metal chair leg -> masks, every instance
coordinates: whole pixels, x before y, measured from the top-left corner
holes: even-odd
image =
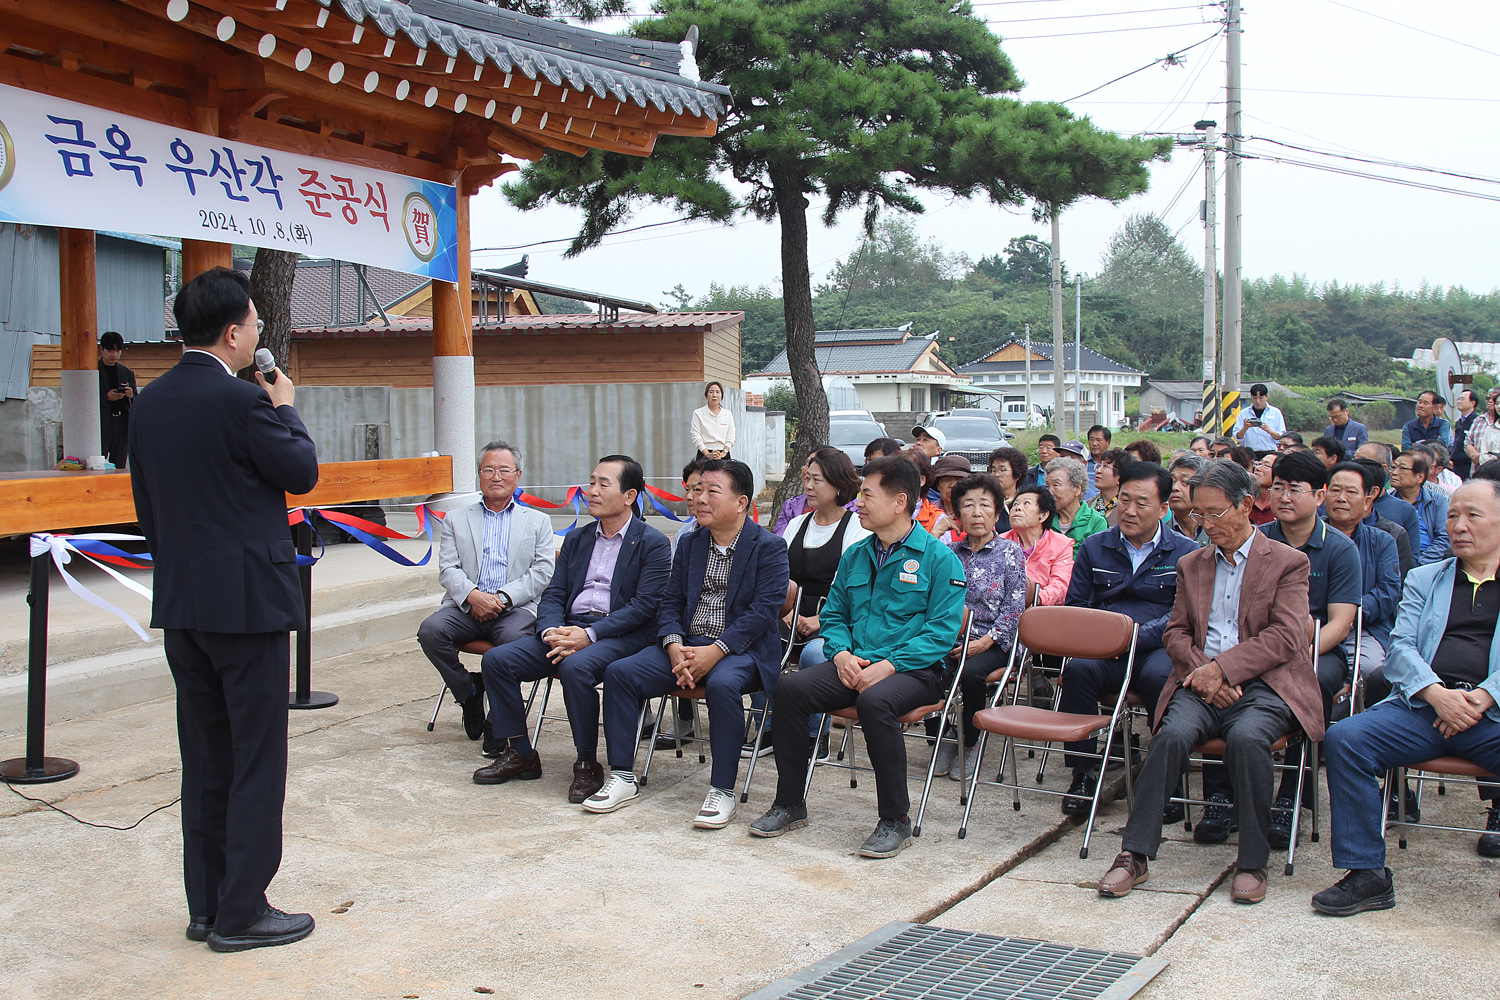
[[[818,762],[816,747],[818,743],[814,743],[814,748],[809,757],[809,761],[804,784],[803,801],[807,799],[814,770]],[[817,739],[820,744],[823,735],[831,733],[832,723],[832,714],[824,714]]]
[[[977,786],[983,763],[983,758],[989,732],[982,730],[975,748],[976,756],[974,772],[970,780],[970,786],[958,835],[959,840],[965,838],[968,824],[976,796]]]
[[[940,715],[938,735],[929,764],[917,815],[913,830],[913,837],[919,837],[927,803],[935,773],[935,767],[938,754],[943,742],[949,710],[949,706],[946,702]],[[962,751],[961,740],[956,746],[961,757]]]
[[[649,780],[649,772],[654,755],[655,747],[661,724],[668,710],[670,694],[662,697],[649,739],[646,760],[639,782],[643,788]],[[650,698],[643,700],[636,730],[637,734],[645,720],[645,714],[650,708]]]
[[[432,715],[426,730],[430,732],[434,731],[436,721],[443,703],[443,699],[448,690],[446,683],[441,687],[434,706]]]
[[[753,745],[752,754],[740,798],[741,803],[747,802],[749,792],[765,735],[766,721],[770,706],[769,697],[763,704],[759,711],[760,716],[757,725],[757,735]],[[752,715],[757,711],[752,707],[749,711]],[[814,756],[816,752],[816,744],[814,744]]]
[[[1293,811],[1287,857],[1283,873],[1289,877],[1293,875],[1300,823],[1300,814],[1305,784],[1308,774],[1307,766],[1311,755],[1311,741],[1304,738],[1299,759],[1301,763],[1297,770],[1297,784],[1293,801]]]
[[[541,731],[550,697],[551,688],[553,683],[553,678],[549,676],[546,681],[543,691],[532,741],[533,747],[533,752],[538,752]],[[536,684],[534,684],[532,694],[534,700],[536,692]],[[528,699],[528,715],[530,707],[529,703],[531,699]],[[639,721],[637,730],[639,732]]]

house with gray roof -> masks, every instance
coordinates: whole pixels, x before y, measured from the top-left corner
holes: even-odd
[[[861,409],[882,413],[903,412],[922,413],[950,408],[952,395],[966,391],[971,381],[940,358],[937,334],[913,335],[909,324],[899,328],[821,331],[815,332],[815,354],[819,371],[825,376],[847,376],[858,394]],[[744,380],[746,391],[763,393],[772,383],[789,381],[790,371],[785,348],[759,372]]]
[[[1053,343],[1012,338],[978,359],[958,367],[957,372],[970,378],[976,390],[983,390],[980,405],[1000,412],[1007,423],[1022,424],[1028,401],[1050,413],[1057,403],[1054,381]],[[1074,373],[1077,368],[1073,344],[1065,344],[1063,371],[1065,379],[1064,405],[1070,413],[1077,403],[1083,414],[1094,413],[1093,421],[1114,428],[1126,419],[1125,389],[1141,385],[1146,373],[1109,358],[1087,347],[1082,349],[1082,364],[1075,401]]]

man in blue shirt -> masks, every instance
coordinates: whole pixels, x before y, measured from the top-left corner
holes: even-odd
[[[1391,521],[1401,526],[1407,533],[1414,557],[1417,549],[1419,530],[1415,508],[1387,488],[1390,484],[1394,451],[1392,447],[1380,442],[1369,442],[1357,449],[1355,459],[1374,461],[1380,465],[1384,474],[1384,481],[1381,488],[1381,495],[1376,499],[1374,511],[1377,516]]]
[[[1439,441],[1451,450],[1453,442],[1452,432],[1448,420],[1436,415],[1437,408],[1445,402],[1436,392],[1428,390],[1419,394],[1416,406],[1416,417],[1404,425],[1402,431],[1401,446],[1402,450],[1407,450],[1415,443],[1423,441]]]
[[[1325,502],[1328,523],[1351,539],[1359,550],[1363,584],[1361,602],[1363,612],[1362,629],[1358,639],[1361,672],[1365,676],[1367,693],[1383,665],[1401,591],[1402,580],[1395,537],[1365,520],[1371,513],[1371,497],[1378,488],[1379,473],[1368,465],[1347,462],[1336,465],[1331,471]],[[1383,693],[1371,699],[1370,704],[1385,697]]]
[[[1176,564],[1179,558],[1199,546],[1163,522],[1173,487],[1173,477],[1157,463],[1137,462],[1121,473],[1118,497],[1119,525],[1084,539],[1076,558],[1065,604],[1093,608],[1128,614],[1139,626],[1130,690],[1138,694],[1153,714],[1173,665],[1160,639],[1171,614],[1176,594]],[[1097,715],[1101,697],[1112,699],[1125,678],[1126,660],[1073,659],[1068,662],[1062,680],[1058,711]],[[1087,816],[1098,777],[1097,761],[1081,755],[1096,753],[1097,742],[1093,737],[1064,744],[1067,765],[1074,772],[1068,796],[1061,801],[1064,815]]]
[[[1098,495],[1095,479],[1099,462],[1104,452],[1109,449],[1113,433],[1104,425],[1095,424],[1088,430],[1087,437],[1089,456],[1085,464],[1087,483],[1083,500],[1086,503]]]
[[[1284,416],[1280,409],[1268,403],[1268,387],[1262,383],[1255,383],[1250,390],[1251,406],[1240,410],[1232,431],[1232,437],[1254,452],[1257,457],[1269,451],[1277,450],[1279,437],[1287,431]]]
[[[1392,479],[1397,495],[1417,510],[1418,534],[1413,554],[1418,565],[1426,565],[1448,558],[1449,547],[1446,526],[1449,498],[1445,492],[1427,482],[1431,461],[1428,455],[1418,451],[1406,450],[1395,459]]]
[[[1324,430],[1324,436],[1338,438],[1344,445],[1346,455],[1352,455],[1362,446],[1368,442],[1368,434],[1366,425],[1352,419],[1349,413],[1346,401],[1341,398],[1336,398],[1328,402],[1327,407],[1330,423]]]

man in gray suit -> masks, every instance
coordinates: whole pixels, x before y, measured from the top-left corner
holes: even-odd
[[[478,740],[484,734],[485,720],[482,674],[468,671],[458,658],[458,646],[482,639],[499,646],[533,633],[538,600],[551,579],[556,558],[550,517],[514,502],[522,469],[520,450],[502,441],[493,441],[481,451],[478,473],[482,501],[447,513],[443,522],[440,540],[439,580],[445,591],[440,609],[421,623],[417,641],[462,706],[464,730],[469,739]]]

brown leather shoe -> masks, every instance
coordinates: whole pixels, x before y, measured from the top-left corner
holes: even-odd
[[[1109,898],[1118,898],[1127,895],[1134,887],[1147,881],[1148,875],[1147,858],[1129,851],[1122,851],[1116,858],[1104,877],[1098,881],[1098,895]]]
[[[604,775],[603,765],[596,761],[592,762],[576,761],[573,767],[573,780],[568,789],[568,802],[576,804],[582,803],[602,787]]]
[[[1262,901],[1266,896],[1267,872],[1265,868],[1249,870],[1238,869],[1233,879],[1231,889],[1231,898],[1234,903],[1253,904]]]
[[[473,781],[478,784],[502,784],[512,779],[525,780],[533,780],[542,777],[539,755],[534,753],[528,757],[523,757],[512,747],[507,746],[495,761],[473,772]]]

